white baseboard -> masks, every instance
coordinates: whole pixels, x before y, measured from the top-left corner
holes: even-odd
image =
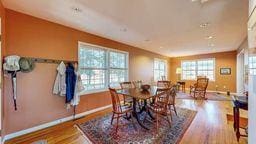
[[[27,134],[33,132],[49,127],[65,122],[72,120],[74,117],[72,116],[68,116],[70,117],[67,117],[60,119],[50,122],[43,124],[30,128],[26,129],[16,132],[9,134],[5,136],[4,135],[3,142],[19,136]],[[87,111],[82,113],[76,114],[75,118],[80,118],[87,115],[94,113],[98,111],[100,111],[111,107],[113,105],[109,105],[101,107],[91,110]]]
[[[221,91],[208,90],[205,92],[214,92],[223,94],[227,94],[227,92]],[[189,91],[191,89],[189,88],[185,88],[186,91]],[[229,94],[234,95],[238,94],[236,93],[230,92],[232,93]]]
[[[223,94],[227,94],[227,92],[221,91],[217,91],[207,90],[207,92],[214,92]],[[236,95],[237,93],[230,92],[231,95]]]

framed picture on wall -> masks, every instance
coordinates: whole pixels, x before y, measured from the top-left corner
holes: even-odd
[[[223,75],[230,75],[231,73],[231,68],[220,68],[220,74]]]

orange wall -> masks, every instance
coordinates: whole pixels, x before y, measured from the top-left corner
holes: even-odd
[[[5,52],[6,46],[6,39],[5,24],[5,8],[4,8],[2,3],[0,0],[0,9],[1,25],[1,59],[2,59]],[[3,111],[3,90],[4,92],[3,87],[3,75],[1,70],[0,74],[1,72],[1,86],[0,84],[1,90],[1,95],[0,100],[1,98],[1,105],[0,103],[1,108],[0,110]],[[1,112],[1,116],[0,120],[1,126],[2,128],[3,120],[3,112]],[[4,131],[5,133],[4,129],[1,129],[1,134],[2,138],[4,135]]]
[[[30,16],[9,10],[6,10],[6,21],[7,43],[7,48],[6,55],[16,54],[21,56],[47,58],[54,59],[77,60],[78,46],[78,41],[80,41],[117,49],[129,52],[129,74],[130,80],[136,80],[140,79],[146,82],[150,82],[153,77],[153,58],[162,58],[169,61],[171,59],[154,53],[140,49],[107,39],[70,28]],[[10,77],[5,77],[5,85],[4,83],[5,97],[4,105],[5,117],[4,126],[7,133],[11,133],[17,131],[72,115],[72,109],[68,110],[65,109],[64,98],[52,94],[52,89],[56,73],[56,64],[36,64],[36,67],[32,73],[18,73],[18,111],[14,111],[13,107]],[[78,107],[78,113],[90,110],[99,107],[105,106],[110,104],[110,97],[107,91],[99,93],[82,96],[80,105]]]
[[[208,58],[215,58],[215,81],[210,81],[209,83],[208,90],[216,90],[216,85],[218,85],[218,91],[225,91],[229,90],[232,92],[236,92],[236,56],[237,52],[235,51],[231,51],[233,52],[226,52],[210,54],[197,55],[193,56],[182,57],[172,58],[171,61],[171,66],[170,70],[171,74],[171,80],[174,82],[178,80],[177,74],[176,73],[176,69],[177,67],[181,67],[181,61],[184,60],[192,60]],[[231,75],[220,75],[220,68],[224,68],[223,67],[231,68]],[[186,87],[189,88],[189,86],[195,83],[195,81],[186,81]],[[226,89],[222,88],[226,85]]]
[[[5,36],[6,38],[5,31],[5,8],[4,8],[2,3],[0,0],[0,10],[1,24],[1,28],[2,32],[1,35],[2,39],[1,42],[2,40],[1,47],[2,45],[1,49],[2,48],[1,50],[3,55],[5,52]]]

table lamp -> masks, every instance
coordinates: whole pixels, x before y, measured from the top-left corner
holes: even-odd
[[[182,69],[179,67],[177,68],[176,69],[176,73],[178,76],[178,81],[180,81],[180,77]]]

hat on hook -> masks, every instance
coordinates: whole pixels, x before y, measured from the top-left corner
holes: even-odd
[[[16,55],[11,55],[4,58],[5,63],[3,65],[3,69],[7,71],[19,71],[20,69],[19,63],[20,57]]]
[[[21,72],[26,72],[24,73],[30,72],[34,69],[35,65],[33,60],[30,58],[21,57],[19,61],[20,68]]]

